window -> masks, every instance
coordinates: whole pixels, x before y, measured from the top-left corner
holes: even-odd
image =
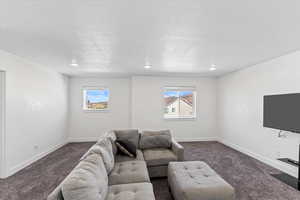
[[[166,87],[164,90],[164,95],[163,93],[164,99],[164,118],[170,119],[175,118],[195,118],[196,116],[196,91],[194,87]]]
[[[165,107],[165,113],[168,113],[169,111],[168,107]]]
[[[93,111],[98,111],[107,110],[108,108],[109,96],[109,92],[108,88],[94,88],[90,87],[88,88],[84,88],[83,91],[83,108],[84,110]]]

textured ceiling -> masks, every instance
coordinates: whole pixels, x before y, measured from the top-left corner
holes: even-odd
[[[12,0],[1,0],[0,13],[0,49],[4,50],[69,75],[110,75],[114,74],[185,75],[216,76],[245,67],[296,50],[300,47],[300,0],[279,1],[271,0],[137,0]],[[77,60],[79,67],[69,67],[73,58]],[[217,70],[212,72],[208,70],[213,63],[217,66]],[[150,64],[152,68],[147,70],[142,67],[146,64]]]

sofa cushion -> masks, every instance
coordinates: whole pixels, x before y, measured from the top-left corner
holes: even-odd
[[[109,185],[113,185],[131,183],[150,182],[150,181],[146,165],[147,164],[143,161],[128,161],[126,162],[116,163],[114,168],[111,172],[109,176]]]
[[[133,161],[144,161],[144,158],[143,154],[141,150],[137,149],[136,153],[136,157],[131,157],[123,155],[118,153],[115,157],[115,162]]]
[[[140,149],[144,149],[159,148],[169,148],[171,147],[172,139],[171,134],[169,130],[164,130],[160,131],[143,131],[143,133],[141,135],[140,141],[139,145]]]
[[[90,150],[94,153],[100,154],[103,158],[103,161],[108,174],[110,173],[114,166],[114,154],[113,152],[111,140],[108,138],[103,138],[103,139],[98,141],[96,145],[94,145],[94,148]]]
[[[127,130],[116,130],[114,131],[116,135],[118,141],[119,140],[128,140],[132,142],[135,146],[137,148],[138,148],[139,142],[139,134],[137,129],[131,129]]]
[[[144,158],[147,164],[147,166],[157,166],[168,165],[169,162],[173,161],[177,161],[177,157],[176,156],[170,149],[160,148],[156,148],[154,149],[149,149],[143,150]]]
[[[109,186],[108,196],[107,196],[106,200],[155,200],[155,198],[152,185],[151,183],[135,183],[131,184],[125,184]]]
[[[65,200],[105,200],[107,195],[108,187],[108,180],[106,170],[102,158],[99,154],[90,154],[85,159],[81,161],[78,165],[70,174],[67,179],[63,182],[62,187],[62,193]]]

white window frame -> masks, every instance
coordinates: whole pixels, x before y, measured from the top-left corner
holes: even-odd
[[[81,91],[82,97],[82,107],[83,111],[88,112],[105,112],[109,111],[110,94],[110,91],[108,87],[100,86],[84,86],[82,89],[82,93]],[[89,90],[108,90],[109,93],[108,98],[107,104],[107,108],[103,109],[93,109],[87,108],[86,103],[86,91]]]
[[[162,94],[163,100],[163,111],[164,111],[165,107],[165,103],[164,96],[165,92],[170,91],[179,91],[177,92],[184,91],[191,91],[193,94],[193,104],[192,111],[193,109],[193,114],[188,116],[182,116],[178,115],[176,116],[168,116],[163,112],[163,118],[168,120],[171,119],[196,119],[197,115],[197,107],[196,109],[197,101],[197,94],[196,87],[192,86],[167,86],[163,88],[163,96]],[[177,107],[180,109],[180,106]]]

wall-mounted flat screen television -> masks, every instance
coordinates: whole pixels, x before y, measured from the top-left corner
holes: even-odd
[[[264,96],[264,107],[263,126],[265,127],[294,132],[299,133],[300,133],[300,93],[296,93],[298,94],[290,94],[274,95],[270,95]]]

